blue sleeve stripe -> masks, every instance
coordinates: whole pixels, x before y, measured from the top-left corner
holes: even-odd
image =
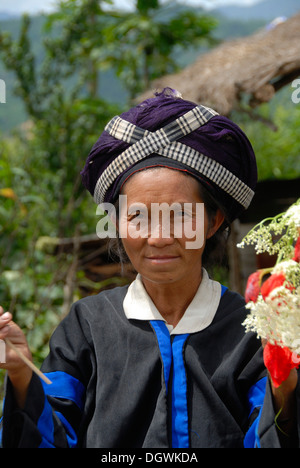
[[[267,377],[264,377],[254,384],[250,389],[248,393],[248,399],[250,407],[249,417],[251,415],[254,409],[263,405],[264,400],[266,391]]]
[[[52,408],[45,396],[45,403],[43,411],[38,421],[37,426],[42,438],[42,441],[39,448],[54,448],[54,428],[53,415]]]
[[[40,448],[51,448],[55,447],[54,434],[54,429],[53,410],[47,399],[46,395],[53,397],[72,401],[82,410],[84,405],[85,387],[79,380],[64,372],[60,371],[57,371],[44,374],[51,380],[52,384],[48,385],[41,381],[42,383],[45,395],[45,402],[43,410],[38,421],[37,426],[42,438]],[[77,437],[75,432],[71,426],[62,414],[56,411],[56,414],[65,428],[67,440],[70,447],[75,447],[77,443]]]
[[[266,391],[267,377],[264,377],[251,387],[248,393],[249,407],[250,405],[249,418],[256,407],[260,409],[259,413],[257,417],[252,424],[246,434],[244,440],[244,448],[260,448],[260,442],[258,432],[258,428],[262,410],[264,400]]]
[[[54,397],[69,400],[74,402],[78,406],[80,410],[83,410],[84,405],[85,389],[84,385],[77,379],[70,375],[64,372],[60,371],[57,371],[44,374],[52,381],[51,385],[46,384],[42,381],[45,394]]]
[[[186,374],[183,356],[183,347],[186,340],[189,335],[187,333],[182,335],[175,335],[172,345],[173,357],[173,371],[172,394],[172,448],[189,448],[189,431],[188,418],[187,395],[187,383]]]
[[[229,288],[221,284],[221,298],[224,294],[228,289]]]
[[[54,434],[54,430],[53,411],[51,406],[45,397],[45,403],[43,411],[38,421],[37,426],[38,429],[42,438],[41,445],[40,443],[39,448],[55,448]],[[75,448],[77,445],[77,437],[76,433],[72,427],[63,415],[59,412],[55,412],[65,428],[69,448]]]

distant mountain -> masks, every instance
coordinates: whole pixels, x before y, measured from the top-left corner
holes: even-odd
[[[0,21],[3,21],[15,18],[19,15],[17,15],[13,14],[8,12],[2,11],[0,11]]]
[[[251,6],[235,6],[231,5],[220,7],[216,9],[210,11],[212,14],[219,13],[228,18],[235,19],[246,20],[250,20],[259,19],[267,21],[271,21],[277,17],[282,16],[290,17],[299,12],[300,12],[300,4],[299,0],[264,0],[260,2]]]

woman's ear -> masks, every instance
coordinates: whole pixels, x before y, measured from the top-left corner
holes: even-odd
[[[223,223],[225,219],[225,217],[221,210],[219,209],[218,209],[210,224],[207,235],[207,239],[211,238],[217,231]]]

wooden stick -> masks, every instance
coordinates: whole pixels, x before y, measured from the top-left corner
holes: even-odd
[[[52,382],[35,366],[15,345],[7,338],[4,339],[4,340],[8,347],[9,347],[22,359],[24,363],[30,367],[32,371],[36,373],[44,382],[48,384],[52,384]]]

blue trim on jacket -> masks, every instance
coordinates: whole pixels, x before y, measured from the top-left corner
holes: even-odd
[[[50,448],[55,447],[54,434],[54,428],[53,411],[51,406],[47,399],[47,395],[51,397],[59,398],[72,401],[82,410],[84,406],[84,402],[85,388],[81,382],[72,376],[64,372],[58,371],[44,374],[52,381],[51,385],[46,384],[41,380],[45,394],[45,403],[43,411],[38,421],[37,426],[42,437],[40,448]],[[65,428],[68,442],[70,448],[77,446],[77,436],[75,431],[63,415],[59,412],[55,412],[56,416],[58,417]]]
[[[188,338],[189,334],[184,334],[180,335],[175,335],[172,345],[173,362],[172,395],[172,448],[189,448],[189,430],[188,419],[187,396],[187,383],[184,360],[183,357],[183,348],[187,338]]]
[[[172,362],[172,351],[170,335],[169,331],[163,321],[155,320],[151,320],[150,322],[156,334],[160,351],[162,358],[163,365],[164,379],[166,387],[166,391],[168,395],[168,389],[170,373]]]
[[[245,436],[244,441],[244,448],[260,448],[260,441],[258,431],[259,424],[266,391],[267,377],[264,377],[251,387],[248,393],[248,398],[250,407],[249,418],[255,409],[258,408],[260,409],[258,415],[250,427]]]
[[[70,375],[64,372],[60,371],[57,371],[44,374],[53,382],[50,386],[42,381],[43,386],[45,394],[53,397],[66,399],[74,402],[78,406],[80,410],[83,410],[84,404],[85,388],[83,384],[77,379]]]
[[[184,361],[183,358],[183,347],[189,334],[175,335],[172,343],[171,338],[166,325],[163,321],[155,320],[151,320],[151,324],[156,334],[163,363],[164,378],[167,394],[168,391],[170,372],[173,363],[172,384],[172,448],[189,448],[189,442],[188,417],[187,402],[187,385]]]
[[[150,322],[156,334],[163,364],[164,379],[167,393],[168,393],[170,371],[173,363],[172,384],[172,448],[189,448],[189,432],[188,419],[187,396],[187,383],[183,353],[184,346],[189,334],[175,335],[172,343],[170,334],[165,322],[158,320],[151,320]],[[221,297],[226,292],[228,287],[221,285]]]

